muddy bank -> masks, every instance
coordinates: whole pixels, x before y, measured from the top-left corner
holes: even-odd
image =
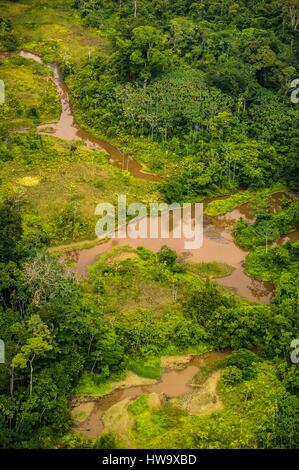
[[[189,261],[200,263],[218,262],[226,264],[233,268],[232,273],[224,278],[219,278],[215,281],[221,285],[232,290],[244,298],[262,303],[269,303],[273,290],[272,283],[258,281],[246,275],[244,271],[244,264],[246,256],[248,252],[237,245],[234,241],[230,231],[231,224],[221,217],[212,217],[204,216],[203,244],[201,248],[190,251],[186,250],[184,246],[186,241],[183,237],[179,239],[172,238],[166,239],[161,237],[154,239],[148,237],[144,238],[139,238],[134,240],[128,237],[120,240],[116,238],[101,244],[96,245],[91,248],[75,251],[67,254],[62,257],[63,262],[73,261],[74,265],[69,271],[75,274],[86,276],[88,272],[88,267],[96,262],[100,256],[116,247],[125,245],[135,248],[142,246],[149,249],[154,252],[158,252],[164,244],[176,251],[179,256],[182,256]],[[237,210],[229,215],[231,221],[233,217],[239,218]]]
[[[298,241],[299,241],[299,228],[296,229],[288,234],[288,235],[282,237],[277,243],[279,245],[281,245],[289,241],[289,242],[294,243]]]
[[[171,238],[166,240],[162,238],[152,239],[148,237],[135,240],[128,238],[120,240],[116,238],[90,248],[71,252],[61,258],[65,261],[73,260],[74,265],[69,272],[86,276],[88,272],[88,267],[96,262],[100,256],[116,247],[125,245],[135,248],[142,246],[156,253],[165,244],[177,252],[181,256],[191,262],[201,263],[220,262],[232,267],[232,273],[224,277],[215,279],[218,284],[233,291],[239,295],[250,300],[265,304],[270,302],[274,288],[272,283],[257,280],[247,275],[244,270],[245,259],[249,251],[239,247],[235,242],[231,233],[231,229],[236,221],[243,218],[252,223],[256,220],[255,210],[250,203],[244,203],[223,215],[214,217],[205,215],[204,220],[203,243],[202,247],[191,251],[185,250],[184,245],[186,240],[184,238],[176,239]],[[284,199],[290,200],[294,199],[289,195],[281,191],[271,194],[269,210],[275,213],[280,207]],[[282,244],[289,240],[294,242],[299,240],[299,228],[281,239],[277,244]],[[204,208],[213,200],[226,199],[223,197],[209,199],[204,201]]]
[[[164,369],[160,380],[152,384],[128,387],[128,388],[117,389],[108,395],[88,402],[84,402],[84,410],[88,409],[90,413],[88,417],[82,422],[78,422],[75,426],[73,430],[87,437],[97,437],[105,428],[103,417],[107,411],[118,404],[120,406],[126,405],[132,400],[143,394],[153,395],[155,397],[160,397],[161,400],[168,399],[178,399],[195,390],[192,386],[192,379],[201,368],[210,363],[224,358],[230,353],[226,352],[212,352],[199,356],[187,356],[189,360],[186,365],[186,356],[183,356],[184,360],[180,362],[177,356],[172,363],[171,358],[167,359],[162,359],[162,363],[167,364],[168,368]],[[80,413],[80,408],[76,407],[71,411],[74,417]],[[183,368],[178,368],[178,364]],[[92,403],[92,408],[89,404]]]
[[[222,410],[224,406],[220,398],[217,393],[217,385],[221,378],[222,374],[222,370],[217,370],[211,374],[202,386],[196,387],[190,392],[175,401],[176,406],[178,406],[184,409],[190,414],[206,414]]]
[[[87,249],[70,253],[68,257],[75,261],[74,273],[86,275],[88,270],[88,266],[94,263],[99,257],[103,253],[118,245],[129,245],[134,248],[138,246],[143,246],[155,252],[166,244],[180,255],[186,257],[191,261],[203,263],[214,262],[225,263],[233,268],[232,275],[216,280],[219,284],[234,291],[241,296],[262,303],[267,303],[271,300],[272,290],[272,284],[254,280],[245,274],[243,267],[247,252],[236,245],[230,233],[230,229],[235,220],[241,217],[245,217],[249,220],[255,220],[249,205],[244,204],[224,216],[211,218],[206,217],[204,227],[204,240],[203,245],[200,249],[189,251],[184,250],[185,239],[175,239],[137,239],[111,240],[106,243]],[[76,122],[72,111],[68,89],[62,78],[61,72],[57,64],[52,64],[53,76],[61,102],[62,112],[58,122],[39,126],[38,130],[41,134],[53,136],[70,142],[80,138],[88,147],[95,150],[105,150],[110,156],[110,160],[112,164],[122,169],[127,170],[136,177],[155,181],[160,180],[158,176],[144,172],[141,164],[109,143],[95,138],[78,126]],[[44,63],[38,55],[24,51],[0,53],[0,58],[5,58],[18,53],[23,58],[34,60],[39,63]]]
[[[61,102],[61,115],[58,123],[49,123],[38,126],[38,130],[41,135],[50,135],[70,142],[78,140],[82,140],[89,149],[96,150],[104,150],[109,154],[111,164],[121,169],[129,172],[134,176],[138,178],[154,181],[161,181],[159,176],[144,171],[142,165],[132,157],[123,152],[108,142],[96,138],[86,131],[80,128],[75,119],[71,106],[69,92],[67,86],[64,82],[58,64],[49,64],[53,72],[53,79],[56,85],[58,94]],[[33,60],[42,64],[44,63],[41,57],[35,54],[21,50],[10,52],[0,52],[0,59],[8,58],[14,55],[18,55],[26,59]]]

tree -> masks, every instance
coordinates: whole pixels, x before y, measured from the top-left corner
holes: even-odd
[[[29,319],[22,323],[17,323],[13,325],[12,330],[20,339],[24,343],[20,351],[12,360],[12,367],[15,368],[25,369],[29,363],[30,373],[30,382],[29,386],[30,396],[32,395],[33,387],[33,374],[34,370],[33,365],[38,358],[42,357],[49,351],[53,349],[53,338],[47,325],[43,323],[38,315],[32,315]]]
[[[33,295],[33,303],[37,305],[48,302],[58,296],[62,289],[64,284],[64,275],[63,266],[55,258],[43,253],[38,253],[35,257],[25,262],[23,266],[23,278]]]
[[[136,19],[137,15],[137,9],[138,3],[137,5],[137,0],[133,0],[134,2],[134,16]]]
[[[177,259],[177,253],[173,250],[166,246],[162,246],[157,255],[158,259],[160,263],[164,263],[167,267],[172,268],[175,266]]]
[[[66,205],[57,215],[54,221],[53,226],[53,237],[60,241],[73,240],[79,237],[84,229],[85,225],[81,215],[76,204],[71,203]]]
[[[283,0],[283,9],[286,14],[288,16],[290,20],[290,24],[293,31],[297,31],[299,24],[299,1],[297,0]]]
[[[266,247],[266,253],[268,253],[268,245],[269,241],[273,241],[278,238],[280,234],[278,229],[274,226],[273,225],[272,221],[268,221],[266,220],[259,224],[258,225],[256,230],[258,235],[264,238]]]
[[[13,199],[6,199],[0,206],[0,262],[6,262],[10,260],[13,261],[19,259],[19,245],[22,238],[22,222],[20,213],[14,203]]]

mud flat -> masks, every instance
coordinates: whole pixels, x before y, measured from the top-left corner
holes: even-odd
[[[153,406],[159,406],[164,399],[181,399],[189,394],[193,395],[196,388],[196,392],[200,393],[200,389],[192,385],[192,379],[201,368],[210,363],[224,358],[230,353],[226,352],[212,352],[199,356],[177,356],[173,358],[163,358],[162,363],[166,366],[159,381],[154,381],[150,384],[131,386],[127,383],[127,388],[118,388],[109,394],[97,399],[91,400],[78,404],[78,400],[73,408],[72,415],[76,422],[73,430],[87,437],[97,437],[103,430],[113,428],[113,423],[118,422],[116,416],[124,416],[125,423],[122,423],[122,428],[129,426],[132,420],[124,411],[127,407],[131,400],[133,400],[144,394],[149,395]],[[216,392],[216,387],[221,374],[213,375],[208,381],[209,395],[204,399],[210,401],[210,393],[214,394],[212,398],[213,403]],[[200,410],[200,405],[203,399],[202,395],[195,394],[192,400],[187,400],[190,411]],[[85,420],[80,419],[86,409],[90,410],[89,416]],[[221,408],[220,400],[216,398],[217,408]],[[124,382],[119,382],[118,386],[124,387]],[[216,409],[213,405],[212,410]],[[83,403],[86,406],[82,408]]]

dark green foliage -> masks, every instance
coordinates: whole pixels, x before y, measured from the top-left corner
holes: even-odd
[[[210,282],[211,281],[206,281],[205,287],[201,289],[192,293],[186,303],[185,307],[186,315],[189,316],[196,321],[201,325],[205,325],[212,313],[218,308],[225,305],[228,308],[234,305],[234,298],[225,296],[215,284]]]
[[[258,213],[256,220],[253,224],[243,219],[239,220],[234,227],[233,233],[238,244],[245,248],[252,248],[261,245],[265,245],[267,250],[269,244],[275,240],[279,239],[281,236],[286,235],[293,230],[299,225],[299,205],[298,201],[289,203],[284,207],[272,214],[265,211]]]
[[[297,139],[298,108],[291,103],[288,91],[291,81],[299,76],[296,55],[298,39],[294,24],[298,15],[296,7],[290,8],[281,1],[240,2],[236,3],[217,0],[212,2],[170,1],[136,1],[137,11],[134,10],[134,2],[93,2],[81,0],[74,3],[86,24],[113,31],[113,54],[109,57],[93,58],[71,81],[82,118],[91,127],[104,129],[107,134],[128,141],[123,134],[128,134],[137,139],[144,138],[160,142],[162,150],[167,152],[166,166],[173,164],[162,187],[166,201],[183,200],[241,187],[264,187],[282,179],[293,189],[298,189],[298,164]],[[152,162],[146,161],[155,171],[159,167]]]
[[[121,375],[128,367],[146,377],[159,378],[161,355],[182,352],[230,349],[231,355],[224,360],[209,367],[203,375],[224,368],[221,387],[240,400],[244,415],[245,432],[225,411],[207,417],[207,433],[200,425],[201,416],[191,417],[169,402],[152,411],[143,396],[129,406],[128,412],[136,418],[134,432],[142,434],[147,418],[158,428],[161,437],[169,430],[173,435],[172,446],[202,447],[243,446],[246,441],[263,448],[299,448],[298,368],[289,362],[290,342],[299,336],[298,242],[270,248],[270,243],[299,225],[298,201],[287,203],[274,213],[260,209],[254,224],[239,220],[233,231],[240,245],[251,249],[264,244],[248,256],[246,269],[251,275],[275,283],[275,292],[270,305],[250,303],[227,292],[208,280],[205,284],[178,260],[177,254],[165,246],[156,254],[139,247],[131,259],[117,260],[103,257],[91,270],[89,277],[83,282],[65,276],[58,261],[41,250],[51,242],[60,243],[81,238],[86,227],[83,217],[73,200],[59,212],[50,227],[44,227],[33,214],[22,221],[19,198],[3,200],[0,206],[0,331],[6,347],[6,363],[0,365],[0,448],[93,447],[97,449],[113,449],[121,446],[116,435],[104,432],[93,444],[69,435],[72,425],[69,401],[82,376],[94,377],[94,386],[100,386]],[[298,10],[294,0],[212,0],[206,1],[180,0],[74,0],[66,6],[77,11],[86,27],[95,28],[111,38],[111,54],[94,52],[75,67],[61,56],[61,67],[67,79],[78,120],[86,127],[112,137],[138,153],[145,145],[147,168],[164,173],[159,189],[167,202],[197,200],[202,196],[224,194],[244,188],[261,189],[278,182],[286,184],[293,191],[298,191],[298,109],[289,99],[289,83],[298,76]],[[54,151],[36,132],[12,135],[9,123],[0,127],[0,162],[16,159],[27,168],[43,159],[51,161]],[[251,407],[263,382],[269,364],[278,369],[268,376],[280,386],[266,397],[274,411],[260,424]],[[12,22],[7,18],[0,18],[0,49],[11,50],[19,46]],[[26,112],[35,124],[41,120],[41,109],[31,105]],[[258,423],[248,432],[247,418],[250,414]],[[93,188],[102,189],[103,180],[94,179]],[[16,57],[13,64],[22,67],[24,59]],[[70,144],[69,155],[76,153],[76,144]],[[17,103],[16,112],[22,114],[22,107]]]
[[[16,49],[18,45],[18,41],[13,29],[12,21],[8,18],[6,18],[0,17],[0,48],[2,48],[6,50],[14,50]]]
[[[255,368],[255,364],[260,360],[258,356],[254,353],[250,351],[241,349],[239,350],[233,351],[231,355],[227,358],[226,363],[230,366],[236,366],[242,373],[242,379],[247,380],[254,378],[256,374]]]
[[[10,260],[17,260],[20,254],[19,251],[19,243],[21,239],[22,233],[22,225],[20,212],[18,206],[17,201],[10,200],[6,200],[3,204],[0,205],[0,262],[6,262]]]
[[[117,449],[118,447],[117,438],[115,434],[110,432],[108,433],[106,432],[101,435],[96,441],[94,445],[95,450],[96,449]]]

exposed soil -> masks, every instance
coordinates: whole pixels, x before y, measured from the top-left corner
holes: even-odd
[[[192,391],[185,395],[176,402],[176,404],[186,410],[190,414],[206,414],[222,410],[224,406],[222,402],[217,393],[217,386],[222,374],[222,370],[218,370],[213,373],[206,381],[203,385],[199,387],[195,387]]]
[[[186,356],[170,358],[164,358],[162,362],[172,368],[164,369],[160,381],[151,381],[151,384],[126,387],[132,382],[132,377],[136,378],[135,374],[126,381],[117,382],[113,385],[114,391],[109,394],[98,399],[89,400],[93,405],[92,410],[87,419],[75,425],[74,430],[87,437],[96,437],[104,430],[106,430],[107,422],[109,430],[115,426],[121,427],[121,422],[124,429],[128,424],[128,418],[131,423],[131,418],[121,416],[129,402],[143,394],[152,395],[152,400],[155,397],[156,406],[159,406],[159,401],[164,397],[168,399],[178,399],[189,394],[193,395],[195,389],[192,385],[192,380],[200,368],[211,362],[221,359],[227,356],[228,352],[212,352],[199,356]],[[212,409],[214,410],[214,395],[216,392],[216,383],[220,377],[213,374],[212,378],[208,380],[207,389],[212,397],[210,401],[213,405]],[[196,395],[200,389],[190,401],[190,410],[204,405],[202,402],[204,395]],[[216,398],[215,405],[220,406],[219,400]],[[73,413],[76,413],[77,404],[73,409]],[[190,360],[186,364],[186,357]],[[181,366],[185,364],[183,368],[176,368]],[[79,407],[83,404],[80,402]],[[158,401],[157,397],[161,397]],[[208,397],[204,399],[208,401]]]

